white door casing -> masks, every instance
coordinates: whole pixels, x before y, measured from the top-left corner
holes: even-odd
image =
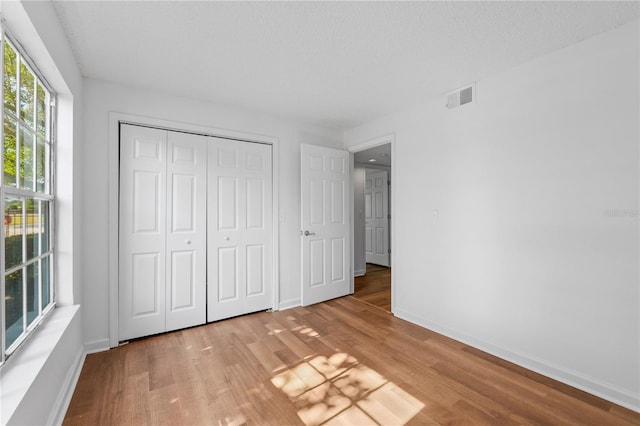
[[[368,170],[366,173],[365,186],[365,250],[366,262],[389,267],[389,239],[388,186],[388,176],[386,171],[380,171],[372,172]]]
[[[351,289],[350,216],[350,157],[348,152],[329,148],[302,144],[301,149],[301,227],[302,275],[301,304],[305,306],[349,294]]]
[[[270,145],[215,138],[210,138],[209,148],[208,197],[208,322],[266,309],[272,307],[273,244],[272,173],[272,150]]]

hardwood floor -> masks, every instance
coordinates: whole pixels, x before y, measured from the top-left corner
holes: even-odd
[[[64,425],[255,425],[341,424],[345,425],[388,424],[434,425],[439,424],[564,424],[621,425],[640,424],[640,415],[397,318],[352,297],[346,297],[319,304],[272,313],[264,312],[138,340],[109,351],[88,355],[64,421]]]
[[[366,264],[366,275],[354,278],[354,292],[353,296],[360,300],[383,309],[391,313],[391,268],[372,264]]]

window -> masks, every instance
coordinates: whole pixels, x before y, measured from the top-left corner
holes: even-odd
[[[3,142],[0,181],[0,208],[4,213],[4,223],[0,231],[0,262],[1,276],[0,297],[1,344],[0,365],[14,351],[37,326],[54,305],[53,278],[53,234],[52,230],[54,207],[52,180],[54,94],[17,43],[3,29],[1,42],[2,70],[2,93],[0,138]]]

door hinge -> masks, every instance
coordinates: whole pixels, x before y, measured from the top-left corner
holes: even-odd
[[[391,254],[391,249],[388,249],[388,253]]]

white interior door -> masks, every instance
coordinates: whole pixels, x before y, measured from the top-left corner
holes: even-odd
[[[168,132],[167,169],[167,188],[166,283],[166,331],[178,329],[205,323],[206,319],[206,197],[207,171],[207,138],[202,136],[177,132]]]
[[[386,171],[378,171],[372,172],[367,169],[365,181],[365,252],[366,262],[389,267],[389,233],[388,192],[388,176]]]
[[[122,125],[120,137],[119,276],[119,340],[125,340],[204,323],[206,314],[204,293],[206,220],[204,209],[206,186],[206,146],[195,136],[130,125]]]
[[[349,294],[351,290],[351,270],[349,209],[350,205],[349,152],[310,145],[301,145],[301,195],[302,213],[301,218],[302,284],[301,295],[302,305],[312,304]]]
[[[266,309],[272,307],[273,224],[272,193],[272,157],[270,145],[210,138],[209,151],[208,194],[208,322]]]

